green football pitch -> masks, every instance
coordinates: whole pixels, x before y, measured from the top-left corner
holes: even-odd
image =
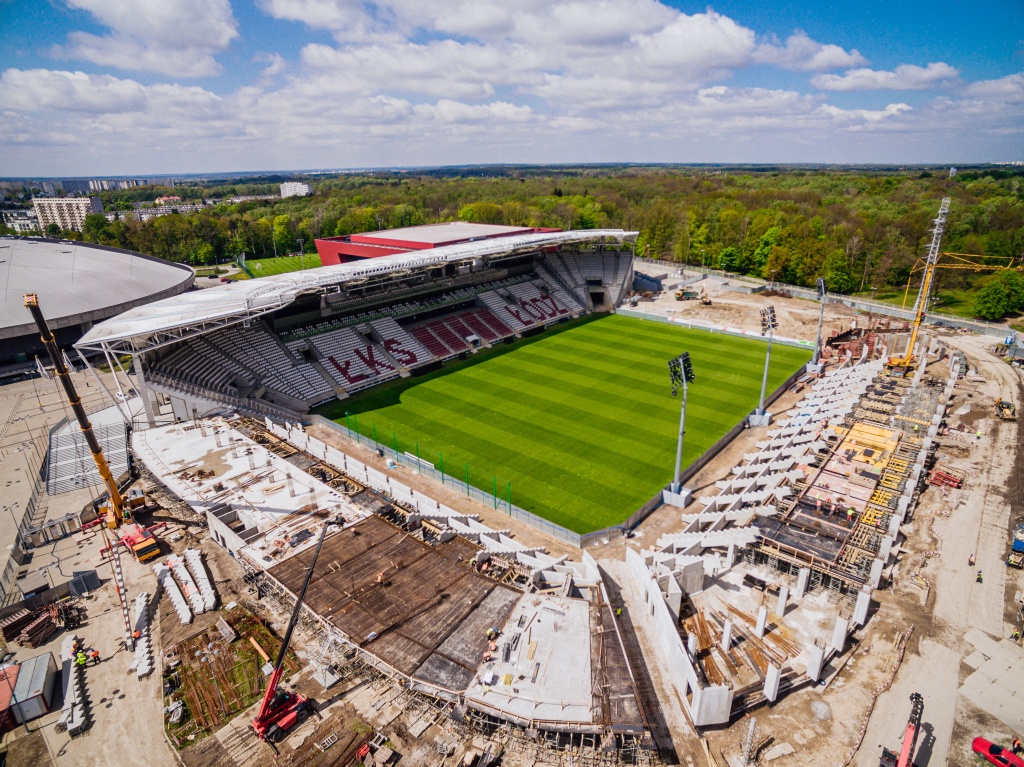
[[[590,315],[533,337],[483,351],[428,374],[400,379],[320,408],[318,412],[388,445],[417,454],[455,477],[464,480],[468,468],[470,484],[504,499],[510,493],[512,503],[580,534],[621,523],[670,481],[675,457],[680,401],[671,394],[666,360],[690,351],[696,378],[688,393],[684,466],[695,459],[757,406],[764,363],[764,342],[615,315]],[[771,392],[811,357],[808,350],[775,344],[767,389]]]
[[[307,254],[302,256],[292,256],[262,259],[247,259],[245,265],[251,272],[254,278],[320,267],[321,263],[318,254]]]

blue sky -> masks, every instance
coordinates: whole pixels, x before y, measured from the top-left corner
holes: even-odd
[[[650,0],[378,0],[0,0],[0,176],[114,175],[501,162],[773,162],[954,163],[1024,160],[1024,0],[994,0],[988,3],[943,2],[770,3],[730,0],[711,5]]]

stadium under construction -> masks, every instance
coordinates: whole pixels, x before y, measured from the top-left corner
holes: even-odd
[[[931,338],[912,379],[885,376],[884,356],[900,339],[862,331],[842,337],[819,364],[789,379],[787,404],[749,453],[712,482],[717,491],[674,509],[686,496],[666,492],[662,520],[678,514],[679,524],[642,547],[627,540],[621,570],[628,582],[612,583],[590,549],[567,555],[518,541],[512,532],[441,501],[443,488],[414,487],[408,468],[367,458],[343,428],[327,436],[302,420],[311,408],[545,329],[588,312],[617,308],[635,284],[630,231],[599,230],[584,232],[493,232],[493,236],[363,257],[336,243],[337,265],[214,288],[133,309],[92,328],[77,346],[84,351],[132,355],[148,422],[131,435],[132,454],[157,480],[203,518],[213,540],[230,553],[261,601],[280,615],[290,610],[312,571],[299,619],[313,676],[325,690],[355,674],[373,679],[406,705],[425,707],[466,734],[508,732],[558,748],[586,747],[596,761],[640,763],[655,759],[665,700],[649,681],[654,668],[693,727],[721,726],[785,694],[836,676],[849,658],[850,635],[869,618],[873,595],[897,561],[902,524],[911,516],[962,361]],[[642,607],[621,618],[626,588],[641,596]]]

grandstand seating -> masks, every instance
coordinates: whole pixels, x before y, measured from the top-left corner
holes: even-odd
[[[469,349],[469,345],[453,331],[451,329],[444,320],[437,320],[427,324],[427,326],[442,343],[453,353],[459,353]]]
[[[410,333],[438,359],[443,359],[452,356],[452,352],[425,326],[411,328]]]
[[[501,337],[507,337],[513,335],[513,330],[505,323],[492,313],[491,309],[485,308],[477,312],[476,316],[494,330]]]
[[[381,337],[384,350],[399,364],[407,367],[411,367],[423,364],[433,360],[433,355],[414,337],[408,333],[391,317],[374,320],[371,324],[374,331]]]
[[[331,398],[339,387],[350,393],[398,376],[399,371],[451,358],[472,350],[466,339],[475,335],[486,345],[590,310],[589,286],[602,285],[615,306],[633,278],[629,254],[586,252],[549,254],[530,271],[520,268],[493,272],[502,279],[468,286],[462,276],[442,279],[432,290],[390,302],[384,293],[375,305],[369,297],[359,297],[358,310],[315,321],[277,336],[267,324],[258,322],[247,328],[239,324],[187,339],[148,358],[145,365],[156,383],[201,397],[205,396],[232,407],[244,407],[278,416]],[[426,317],[414,327],[399,325],[400,317]],[[302,358],[307,349],[316,359]]]
[[[376,346],[352,328],[340,328],[312,337],[311,342],[324,359],[323,366],[331,377],[342,387],[350,391],[360,389],[377,382],[397,376],[397,371]]]
[[[459,319],[474,333],[488,343],[499,340],[500,336],[498,332],[491,328],[481,317],[479,312],[467,312],[459,315]]]
[[[515,331],[520,331],[535,324],[533,318],[524,312],[520,307],[511,305],[496,291],[490,291],[479,296],[486,307],[504,323]]]
[[[247,329],[236,325],[221,330],[206,336],[207,341],[225,355],[233,358],[255,373],[264,385],[278,392],[309,402],[319,401],[333,396],[333,391],[314,368],[309,363],[297,362],[264,325],[257,324]]]

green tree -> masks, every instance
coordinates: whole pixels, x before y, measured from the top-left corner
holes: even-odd
[[[1010,296],[1005,281],[998,279],[993,279],[984,284],[975,296],[974,307],[975,313],[980,317],[987,320],[994,321],[1002,319],[1010,309]]]
[[[87,242],[98,243],[104,242],[109,235],[109,223],[103,214],[90,214],[85,217],[82,230],[83,239]]]
[[[726,247],[721,252],[718,259],[720,269],[731,272],[738,272],[743,271],[743,258],[739,249],[735,247]]]
[[[762,277],[769,277],[765,272],[773,248],[778,245],[781,238],[781,228],[778,226],[773,226],[766,231],[761,237],[758,245],[753,254],[753,265]]]
[[[59,238],[61,235],[61,230],[59,226],[55,223],[50,223],[46,228],[46,233],[48,237],[55,238]]]

